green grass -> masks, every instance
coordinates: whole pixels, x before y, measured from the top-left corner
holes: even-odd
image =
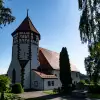
[[[11,93],[4,93],[4,97],[8,100],[12,100],[10,99],[15,100],[13,99],[20,100],[24,100],[22,99],[15,94]],[[1,97],[1,92],[0,95]]]
[[[43,91],[44,93],[49,94],[58,94],[55,92],[52,91],[54,90],[46,90],[48,91]]]
[[[100,94],[89,94],[88,96],[89,98],[93,98],[100,99]]]

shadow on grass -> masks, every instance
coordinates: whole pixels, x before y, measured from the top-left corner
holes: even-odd
[[[52,94],[50,95],[49,95],[38,97],[26,99],[24,100],[48,100],[53,99],[57,100],[56,98],[60,98],[58,100],[86,100],[85,98],[74,98],[76,97],[72,98],[71,96],[64,95],[66,96],[57,94]],[[90,100],[91,100],[91,99],[90,98]]]
[[[49,95],[38,97],[26,99],[24,100],[48,100],[52,99],[59,100],[98,100],[96,99],[90,99],[84,98],[80,98],[69,96],[56,94],[52,94],[50,95]],[[58,98],[60,99],[55,99]]]
[[[38,97],[26,99],[24,100],[43,100],[52,99],[56,98],[60,96],[59,94],[53,94],[49,95]]]

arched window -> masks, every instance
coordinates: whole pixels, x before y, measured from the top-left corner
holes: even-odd
[[[15,84],[16,80],[16,73],[15,69],[13,69],[12,74],[12,83]]]

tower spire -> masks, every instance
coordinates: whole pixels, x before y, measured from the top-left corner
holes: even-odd
[[[27,9],[27,16],[28,18],[28,13],[29,9]]]

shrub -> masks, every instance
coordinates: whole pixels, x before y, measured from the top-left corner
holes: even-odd
[[[12,88],[12,93],[22,93],[23,91],[23,89],[20,83],[17,83],[13,85]]]
[[[3,92],[8,90],[10,86],[10,79],[6,76],[0,75],[0,92]]]
[[[88,92],[93,93],[100,93],[100,85],[89,85],[88,88]]]
[[[1,96],[1,100],[4,100],[4,92],[8,92],[9,90],[10,84],[10,80],[7,76],[1,75],[0,76],[0,88]]]
[[[76,85],[74,84],[72,84],[72,90],[75,90],[76,89]]]
[[[55,93],[57,93],[58,92],[56,88],[54,88],[53,91]]]
[[[85,80],[81,80],[81,81],[77,83],[76,88],[80,90],[84,90],[86,86]]]

